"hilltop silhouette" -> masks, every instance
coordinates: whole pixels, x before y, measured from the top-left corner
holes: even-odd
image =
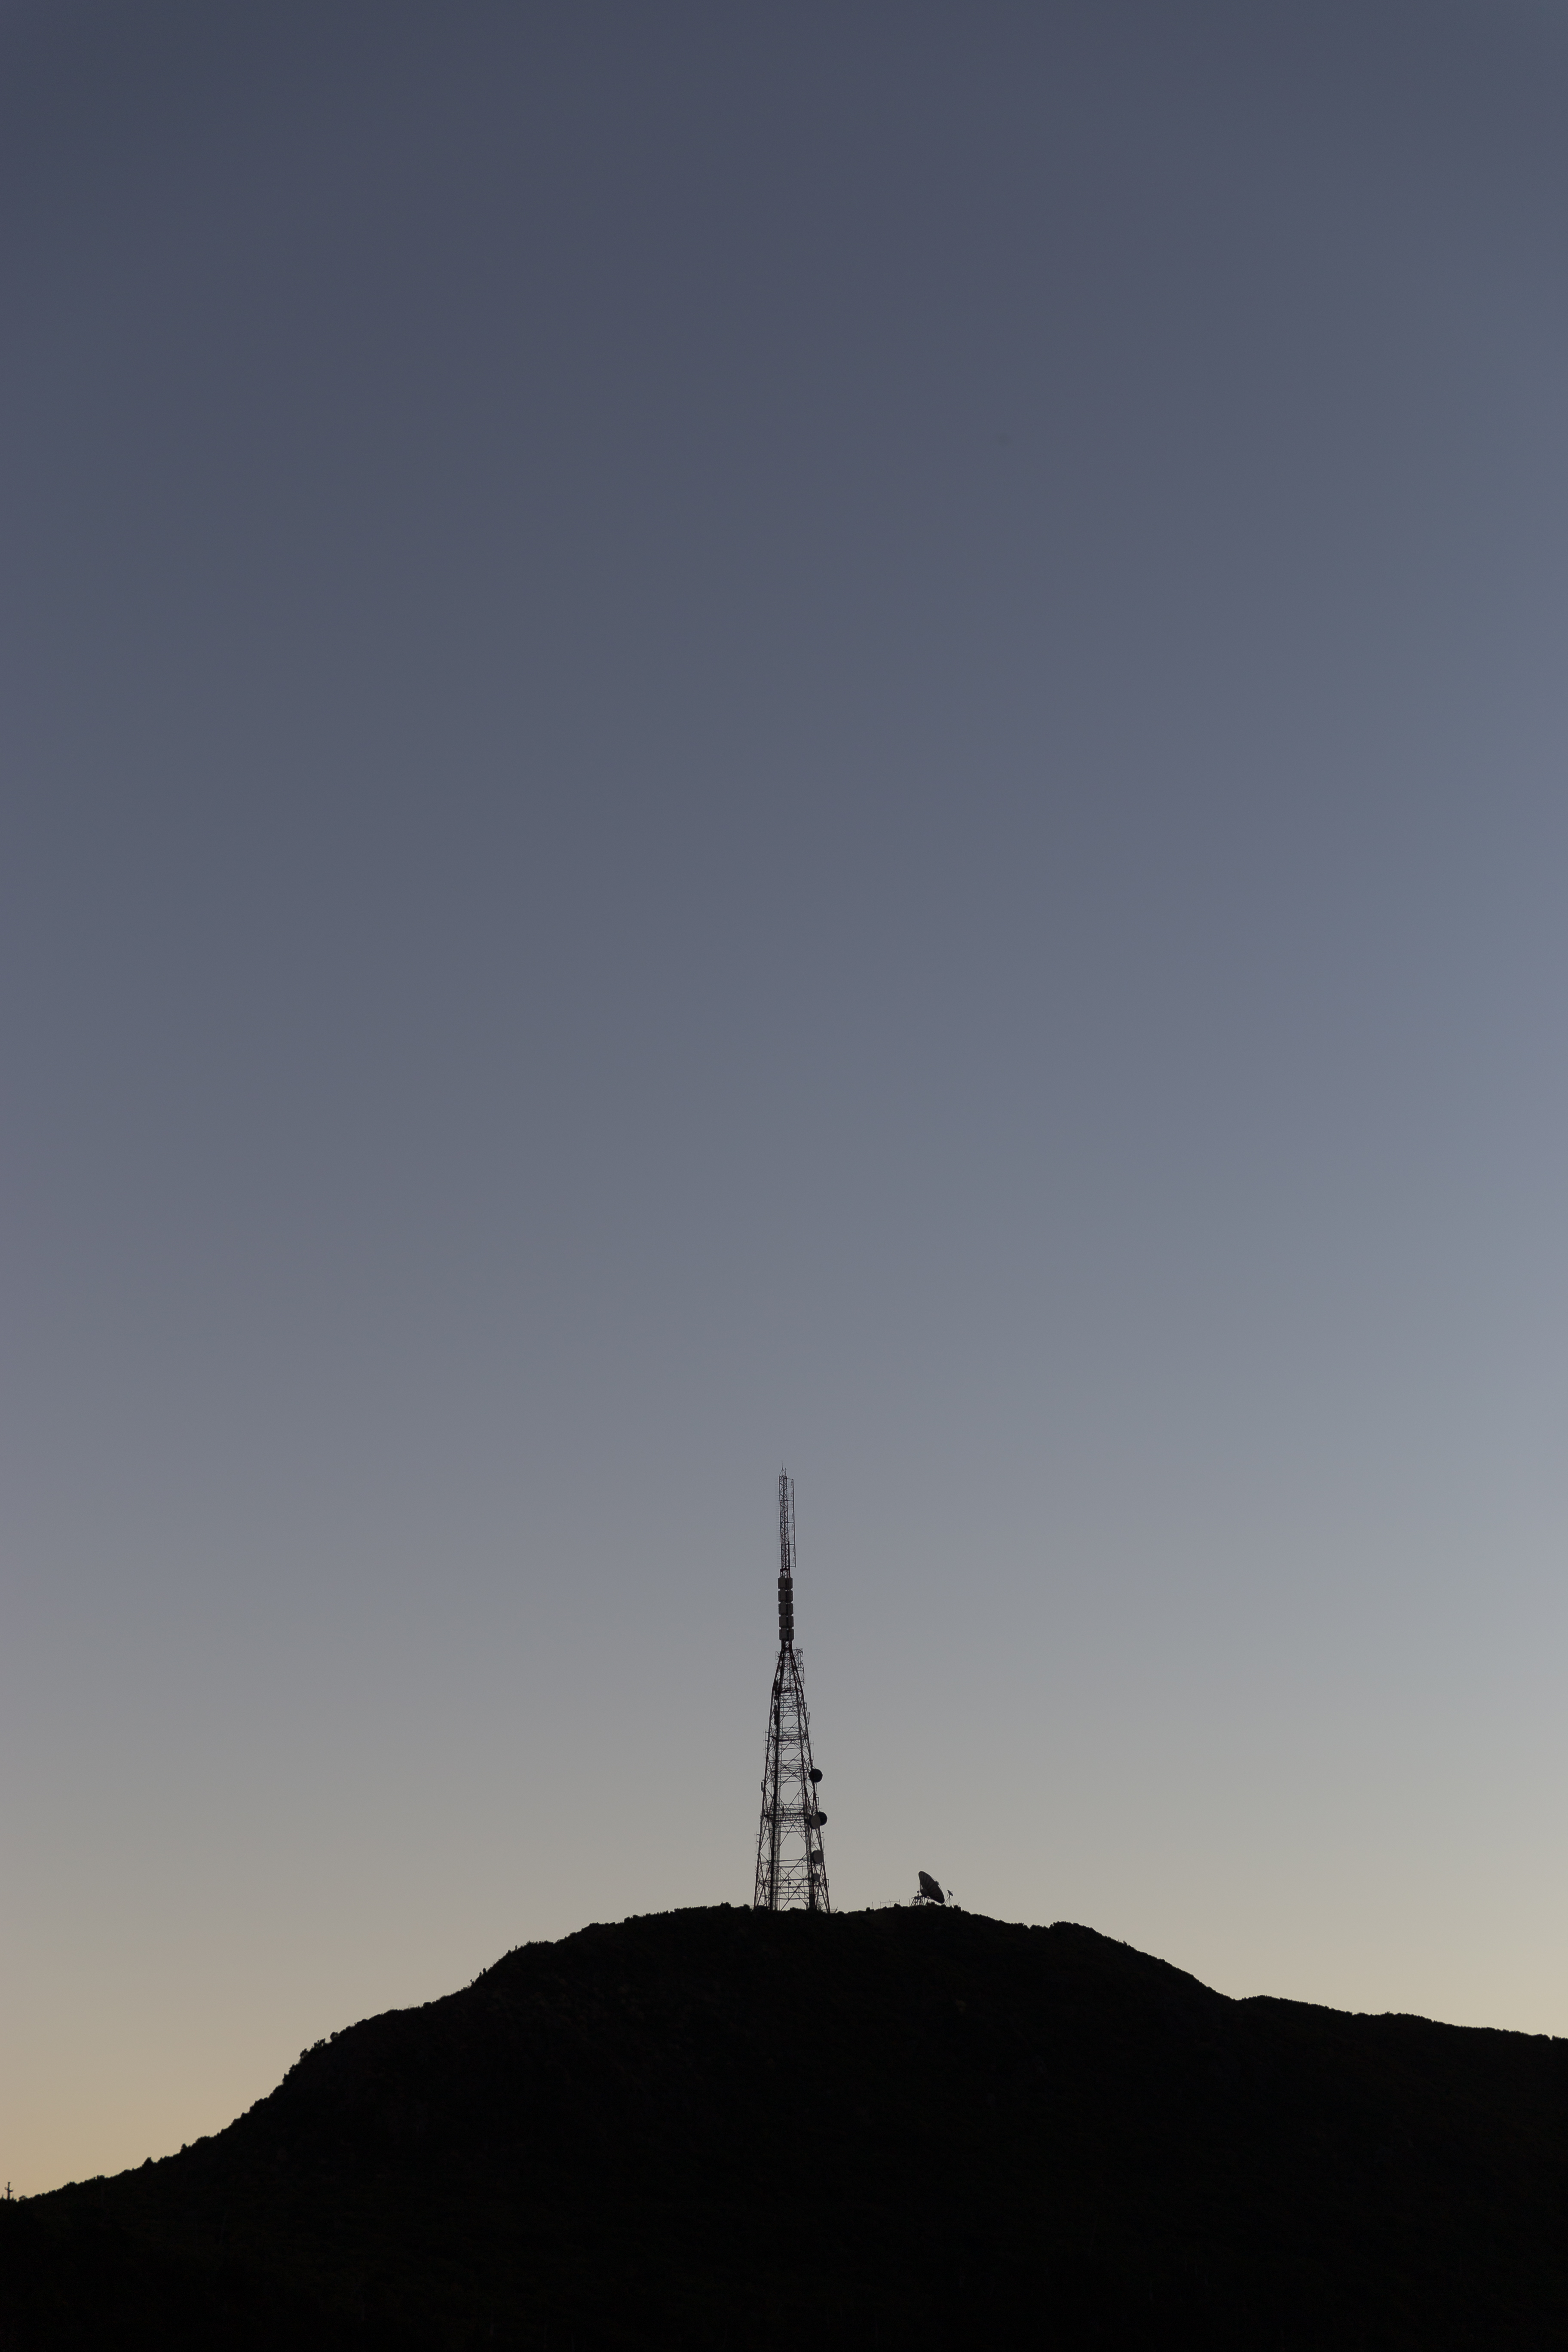
[[[305,2054],[276,2090],[225,2131],[170,2159],[0,2210],[0,2343],[10,2352],[140,2346],[524,2347],[955,2341],[1108,2347],[1561,2347],[1568,2333],[1568,2042],[1214,1994],[1188,1975],[1077,1926],[1027,1928],[936,1907],[820,1916],[713,1908],[637,1918],[514,1951],[459,1994],[357,2024]]]

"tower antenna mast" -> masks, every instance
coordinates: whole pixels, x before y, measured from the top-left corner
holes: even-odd
[[[826,1913],[831,1908],[822,1839],[824,1815],[816,1801],[822,1775],[814,1764],[800,1653],[795,1648],[794,1594],[795,1544],[794,1482],[782,1470],[779,1478],[780,1571],[778,1580],[779,1651],[771,1697],[752,1907],[761,1910],[800,1908]]]

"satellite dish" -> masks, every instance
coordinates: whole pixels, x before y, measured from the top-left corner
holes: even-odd
[[[939,1904],[945,1904],[945,1898],[940,1885],[928,1874],[922,1870],[918,1873],[920,1892],[927,1900]]]
[[[819,1783],[823,1778],[823,1774],[820,1769],[813,1767],[810,1771],[809,1778],[813,1783]]]

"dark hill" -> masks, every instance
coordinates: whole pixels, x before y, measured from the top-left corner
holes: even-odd
[[[723,1907],[642,1918],[515,1951],[458,1995],[363,2022],[305,2054],[279,2088],[225,2132],[163,2163],[0,2210],[0,2345],[31,2347],[572,2347],[927,2341],[1155,2347],[1563,2347],[1568,2336],[1568,2042],[1217,1996],[1181,1972],[1072,1925],[1032,1929],[938,1910],[766,1917]]]

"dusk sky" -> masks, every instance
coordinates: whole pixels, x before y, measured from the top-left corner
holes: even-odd
[[[229,2122],[321,2034],[462,1985],[511,1946],[632,1913],[750,1898],[775,1622],[776,1477],[796,1479],[801,1641],[836,1907],[906,1900],[921,1867],[1000,1918],[1084,1921],[1221,1989],[1568,2035],[1568,9],[1521,0],[854,0],[782,6],[311,0],[0,4],[0,1003],[5,1280],[0,1300],[0,2174],[23,2192],[140,2162]]]

